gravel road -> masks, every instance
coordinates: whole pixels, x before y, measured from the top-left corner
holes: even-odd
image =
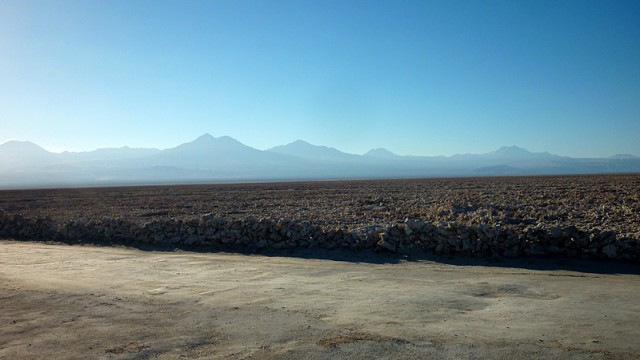
[[[296,358],[323,359],[348,358],[357,359],[480,358],[513,359],[637,359],[640,355],[640,280],[637,265],[558,260],[510,260],[498,263],[485,263],[477,259],[460,259],[443,262],[403,260],[399,257],[309,250],[295,254],[247,255],[219,253],[164,252],[108,247],[53,245],[0,240],[0,359],[66,358],[147,359],[201,358],[206,359],[285,359]]]

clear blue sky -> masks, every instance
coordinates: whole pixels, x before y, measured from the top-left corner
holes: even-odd
[[[400,154],[429,155],[488,152],[506,144],[571,156],[607,156],[622,152],[640,155],[640,1],[311,1],[270,1],[214,0],[208,1],[54,0],[50,1],[2,0],[0,4],[0,143],[10,139],[29,140],[54,151],[123,146],[167,148],[189,141],[206,132],[216,136],[228,135],[261,150],[300,139],[354,153],[362,153],[381,146]]]

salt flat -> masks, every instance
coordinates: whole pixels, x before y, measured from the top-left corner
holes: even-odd
[[[297,358],[325,359],[344,358],[559,358],[608,358],[634,359],[640,356],[640,276],[636,265],[580,262],[559,264],[557,260],[523,260],[506,263],[412,261],[374,255],[336,255],[334,260],[308,256],[248,255],[215,253],[166,252],[107,247],[73,246],[0,241],[0,359],[68,358],[139,359],[201,358],[205,359],[238,358],[280,359]]]

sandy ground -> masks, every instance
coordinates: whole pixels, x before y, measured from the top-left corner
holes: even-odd
[[[370,254],[358,257],[337,253],[302,253],[291,256],[146,251],[131,249],[0,241],[0,359],[85,358],[121,359],[228,358],[282,359],[459,358],[575,358],[634,359],[640,357],[640,277],[637,265],[532,260],[495,264],[461,260],[441,261],[409,261]]]

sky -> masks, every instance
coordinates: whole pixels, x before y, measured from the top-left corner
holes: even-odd
[[[402,155],[446,155],[489,152],[506,145],[516,145],[532,151],[579,157],[603,157],[621,153],[640,155],[640,1],[474,1],[275,0],[269,1],[221,0],[202,1],[62,0],[1,0],[0,5],[0,143],[12,139],[32,141],[51,151],[82,151],[119,146],[170,148],[206,133],[232,137],[254,148],[265,149],[299,139],[359,154],[380,146]]]

